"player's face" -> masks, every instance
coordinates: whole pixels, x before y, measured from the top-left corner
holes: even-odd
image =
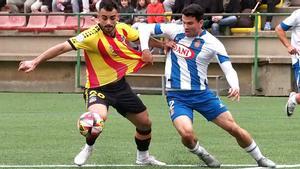
[[[189,16],[187,16],[183,15],[182,18],[184,28],[185,32],[185,35],[188,37],[194,37],[198,35],[202,32],[203,20],[197,21],[195,17]]]
[[[104,33],[110,35],[114,34],[115,30],[115,26],[118,20],[118,11],[115,9],[111,10],[113,11],[108,11],[103,8],[98,12],[98,16],[99,24],[101,28]]]

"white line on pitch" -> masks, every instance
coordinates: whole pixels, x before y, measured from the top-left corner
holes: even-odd
[[[77,167],[77,165],[0,165],[0,168],[68,168]],[[87,168],[92,167],[141,167],[141,165],[127,164],[88,164],[81,167]],[[222,167],[235,167],[245,169],[258,169],[262,167],[257,167],[256,165],[252,164],[222,164]],[[204,167],[206,165],[197,165],[179,164],[170,164],[165,166],[166,167],[199,167],[203,166]],[[277,165],[277,168],[293,168],[300,167],[300,164],[296,164],[292,165]]]
[[[300,164],[296,164],[292,165],[276,165],[276,168],[296,168],[300,167]],[[244,169],[259,169],[263,167],[249,167],[247,168],[241,168]]]
[[[77,165],[0,165],[0,168],[67,168],[78,167]],[[141,167],[141,165],[127,164],[87,164],[82,166],[80,166],[85,168],[94,167]],[[170,164],[163,167],[202,167],[200,166],[205,167],[205,165],[197,165],[179,164]],[[245,164],[223,164],[222,167],[254,167],[257,165]]]

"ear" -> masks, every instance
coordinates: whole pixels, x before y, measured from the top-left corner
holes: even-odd
[[[201,27],[202,29],[204,22],[204,20],[202,18],[199,22],[200,29]]]

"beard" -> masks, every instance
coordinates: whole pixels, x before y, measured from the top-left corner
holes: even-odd
[[[103,26],[100,26],[102,30],[105,34],[110,35],[114,34],[115,26],[111,25],[107,25]]]

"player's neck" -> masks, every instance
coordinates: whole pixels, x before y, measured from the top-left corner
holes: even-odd
[[[197,32],[197,36],[201,36],[204,30],[203,29],[199,29],[198,34]]]
[[[204,30],[202,29],[200,29],[196,32],[194,32],[196,33],[188,37],[192,38],[196,38],[195,37],[201,36]]]

